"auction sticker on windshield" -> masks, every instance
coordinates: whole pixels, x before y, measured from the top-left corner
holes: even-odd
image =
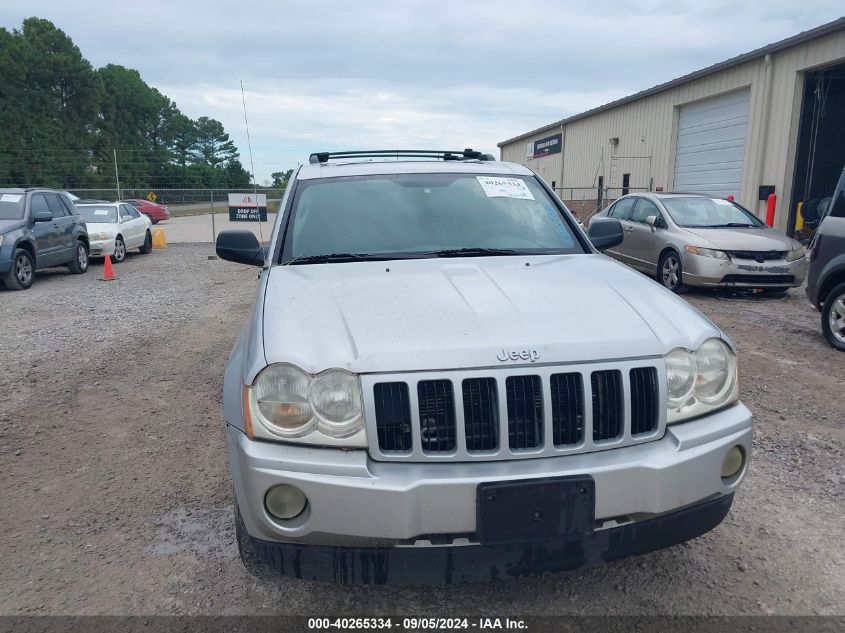
[[[535,200],[533,195],[523,180],[516,178],[508,178],[484,176],[476,176],[487,197],[501,197],[530,200]]]
[[[3,194],[0,201],[5,202],[15,202],[13,203],[19,202],[22,196],[21,194]]]

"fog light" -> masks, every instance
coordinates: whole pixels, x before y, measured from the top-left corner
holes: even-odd
[[[265,496],[265,506],[268,512],[276,518],[283,520],[288,520],[294,518],[303,512],[307,504],[307,497],[297,488],[286,484],[282,484],[273,487],[268,490]]]
[[[739,446],[733,446],[725,455],[721,469],[721,475],[722,479],[729,479],[735,476],[742,468],[744,461],[744,454],[742,450]]]

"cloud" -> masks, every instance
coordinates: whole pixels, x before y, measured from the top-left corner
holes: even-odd
[[[841,14],[841,0],[781,0],[682,2],[675,0],[627,0],[597,3],[561,2],[557,0],[380,0],[300,2],[249,0],[235,4],[202,0],[80,0],[61,4],[51,0],[5,0],[0,7],[0,24],[12,29],[30,14],[48,18],[69,34],[95,66],[116,63],[138,69],[146,81],[174,99],[187,115],[210,116],[223,121],[248,163],[239,82],[245,81],[258,176],[293,165],[314,149],[421,144],[432,147],[476,146],[492,151],[500,140],[679,76],[834,19]]]
[[[255,169],[260,180],[267,175],[266,160],[293,162],[305,160],[311,151],[359,148],[424,148],[461,149],[471,147],[498,155],[496,143],[509,135],[514,135],[536,124],[538,112],[542,120],[553,120],[563,113],[573,113],[622,96],[622,92],[615,90],[583,92],[496,88],[482,85],[456,86],[435,91],[411,87],[402,89],[383,83],[328,80],[309,82],[278,82],[272,85],[249,86],[245,93],[254,153],[261,158]],[[184,111],[195,116],[205,112],[214,112],[236,139],[246,139],[240,89],[203,85],[189,87],[163,86],[163,91],[176,101]]]

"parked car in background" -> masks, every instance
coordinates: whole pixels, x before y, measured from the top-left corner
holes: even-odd
[[[14,290],[27,289],[32,285],[36,270],[58,266],[67,266],[72,273],[81,274],[87,272],[89,244],[85,221],[78,213],[73,203],[63,192],[46,189],[28,188],[0,188],[0,279],[7,288]]]
[[[616,218],[623,224],[625,238],[621,244],[606,251],[608,255],[655,278],[667,288],[679,293],[688,286],[742,288],[759,288],[766,292],[782,292],[802,284],[806,275],[805,250],[801,244],[769,227],[750,212],[733,201],[703,195],[667,193],[636,193],[620,198],[593,218]]]
[[[158,204],[142,199],[129,199],[120,201],[131,205],[141,213],[149,217],[154,225],[161,221],[170,219],[170,215],[168,207],[163,205]]]
[[[67,195],[74,204],[81,204],[104,203],[112,203],[108,200],[96,199],[83,199],[69,192],[65,191],[65,195]]]
[[[553,191],[528,168],[476,152],[389,152],[316,153],[292,177],[267,248],[250,231],[222,231],[215,247],[219,257],[260,268],[256,302],[227,362],[223,390],[225,433],[234,488],[236,532],[241,558],[250,572],[346,583],[440,583],[478,581],[582,567],[673,545],[707,532],[723,521],[745,473],[751,448],[751,412],[738,401],[735,349],[726,335],[691,305],[599,253],[624,239],[619,220],[600,218],[584,233]]]
[[[141,214],[131,205],[124,203],[102,203],[98,204],[76,204],[78,209],[87,222],[90,242],[90,257],[112,256],[113,260],[118,263],[124,260],[128,249],[138,248],[141,254],[148,254],[152,249],[151,220],[146,216]]]
[[[809,269],[806,292],[812,306],[821,311],[821,319],[822,331],[831,345],[840,350],[845,351],[845,168],[842,173],[830,202],[809,247]]]

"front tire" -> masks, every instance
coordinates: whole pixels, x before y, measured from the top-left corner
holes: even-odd
[[[74,274],[83,274],[87,272],[89,264],[89,257],[88,248],[83,241],[78,241],[75,252],[74,258],[68,265],[70,272]]]
[[[267,564],[263,555],[263,552],[256,548],[254,543],[250,538],[242,519],[237,502],[235,500],[234,505],[234,509],[236,529],[236,538],[240,557],[245,568],[253,576],[262,580],[266,580],[273,576]]]
[[[685,292],[687,288],[682,281],[682,276],[683,270],[680,257],[677,252],[671,250],[664,253],[661,257],[658,264],[656,278],[658,282],[671,291],[678,294]]]
[[[144,242],[139,249],[140,254],[149,254],[152,250],[152,241],[151,232],[148,230],[146,233]]]
[[[822,321],[822,330],[829,343],[835,348],[841,351],[845,351],[845,283],[842,283],[832,289],[826,296],[822,310],[821,323]]]
[[[25,290],[31,287],[34,281],[35,271],[35,265],[32,257],[28,251],[24,249],[16,249],[13,255],[11,268],[3,279],[4,285],[11,290]]]
[[[119,263],[124,261],[126,257],[126,249],[124,241],[121,237],[117,237],[115,241],[115,247],[113,255],[113,259],[115,263]]]

